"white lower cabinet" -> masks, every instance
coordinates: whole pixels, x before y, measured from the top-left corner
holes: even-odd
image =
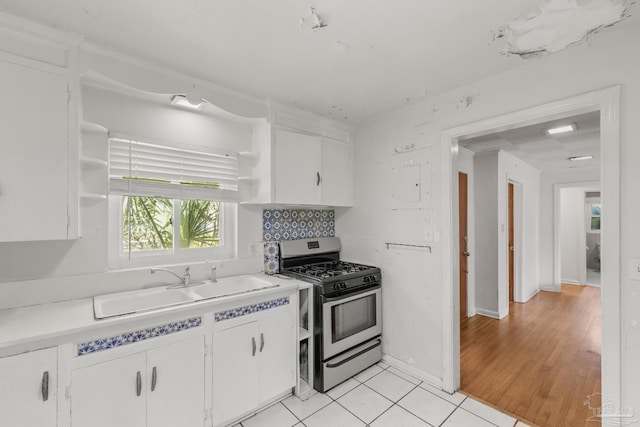
[[[223,321],[214,329],[213,344],[213,425],[218,426],[224,425],[247,414],[292,389],[295,385],[296,379],[295,318],[293,309],[296,305],[292,302],[286,305],[236,319]]]
[[[15,427],[55,427],[57,423],[57,348],[51,348],[8,357],[0,358],[0,376],[1,380],[0,393],[0,424]]]
[[[137,427],[176,427],[203,427],[205,418],[204,391],[204,337],[196,337],[191,339],[113,360],[74,370],[71,374],[71,427],[114,427],[118,426]]]

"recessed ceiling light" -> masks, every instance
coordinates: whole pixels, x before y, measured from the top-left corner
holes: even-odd
[[[171,101],[171,105],[177,106],[194,110],[202,110],[204,104],[204,100],[197,104],[193,104],[189,101],[185,95],[174,95]]]
[[[594,158],[594,156],[592,155],[585,155],[583,156],[579,156],[569,157],[568,160],[573,161],[589,160]]]
[[[570,125],[565,125],[554,128],[548,129],[547,132],[550,135],[560,134],[563,133],[575,131],[578,127],[574,124],[568,124]]]

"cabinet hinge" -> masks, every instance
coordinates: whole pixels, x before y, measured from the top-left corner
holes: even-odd
[[[68,99],[68,103],[70,103],[72,99],[72,93],[69,87],[67,89]]]
[[[205,357],[208,355],[209,347],[206,343],[204,346],[204,353]]]
[[[71,398],[71,388],[70,386],[66,386],[65,389],[65,398],[68,400],[72,399]]]

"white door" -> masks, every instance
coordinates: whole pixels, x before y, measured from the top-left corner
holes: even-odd
[[[57,405],[56,393],[57,385],[57,348],[52,348],[9,357],[0,358],[0,425],[16,427],[56,427]]]
[[[75,370],[71,374],[71,427],[146,427],[146,401],[147,389],[144,385],[146,380],[146,353],[140,353],[130,356]]]
[[[353,206],[353,163],[349,146],[345,143],[334,142],[327,140],[322,140],[322,170],[321,174],[322,180],[321,186],[322,192],[322,204],[332,206]]]
[[[67,199],[68,181],[68,82],[64,76],[16,64],[0,61],[0,90],[6,102],[0,103],[0,191],[0,241],[58,240],[67,238],[68,206]]]
[[[270,310],[273,314],[260,320],[258,324],[258,362],[259,389],[258,404],[270,400],[295,386],[296,378],[296,364],[295,323],[294,316],[289,307]]]
[[[277,130],[275,144],[275,180],[276,184],[275,197],[277,203],[308,204],[321,204],[321,138],[287,131]]]
[[[202,427],[204,423],[204,336],[191,339],[164,347],[148,351],[147,356],[147,373],[146,377],[147,399],[147,425],[151,427]]]
[[[256,322],[255,321],[223,330],[214,332],[213,341],[213,424],[218,425],[244,414],[256,407],[257,401],[256,389],[257,385],[257,366],[256,357],[258,353],[258,342],[255,338]]]

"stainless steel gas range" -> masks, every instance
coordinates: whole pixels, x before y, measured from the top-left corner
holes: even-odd
[[[280,273],[315,284],[314,289],[314,317],[313,321],[314,347],[314,389],[324,392],[382,359],[381,336],[382,331],[381,314],[381,274],[379,268],[340,260],[341,245],[337,237],[328,238],[306,239],[280,242]]]

